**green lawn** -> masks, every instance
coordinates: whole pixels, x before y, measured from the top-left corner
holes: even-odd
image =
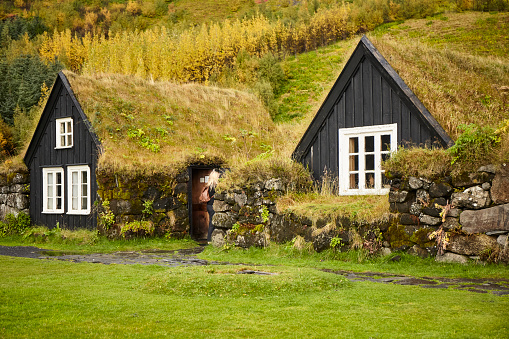
[[[381,259],[358,264],[353,261],[334,260],[316,255],[294,255],[282,245],[266,250],[237,250],[226,252],[208,248],[200,257],[243,262],[259,262],[265,265],[207,266],[170,268],[158,266],[124,265],[108,265],[6,257],[0,257],[0,338],[132,337],[267,337],[424,338],[504,338],[509,336],[509,297],[454,290],[444,290],[366,282],[349,282],[342,276],[320,271],[313,267],[357,268],[361,271],[374,269],[410,272],[416,261],[405,255],[400,263],[385,262]],[[425,260],[413,270],[428,273],[435,267],[436,275],[475,276],[508,277],[506,266],[441,265]],[[277,275],[242,275],[235,272],[246,268],[276,273]]]

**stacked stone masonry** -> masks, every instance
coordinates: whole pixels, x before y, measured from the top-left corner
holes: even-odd
[[[180,237],[189,233],[189,216],[187,204],[187,190],[189,179],[187,170],[173,177],[162,174],[157,174],[150,176],[131,177],[99,171],[97,173],[99,203],[102,207],[107,200],[110,209],[114,216],[114,225],[109,230],[101,230],[113,237],[118,236],[122,227],[130,222],[142,220],[151,221],[155,228],[155,234],[162,235],[169,233],[173,236]],[[101,207],[98,214],[99,222],[99,228],[101,229],[100,217],[106,211]],[[148,202],[152,212],[144,212]]]
[[[391,211],[398,214],[398,223],[391,225],[391,229],[387,236],[390,246],[398,249],[414,248],[425,249],[432,254],[436,252],[435,244],[422,237],[441,228],[448,232],[448,242],[445,253],[436,260],[465,262],[469,259],[478,259],[489,258],[496,261],[508,262],[509,256],[508,244],[509,222],[509,166],[504,164],[498,168],[492,165],[480,167],[477,172],[465,174],[455,178],[445,177],[440,180],[431,181],[424,178],[411,177],[407,179],[400,178],[393,178],[389,199]],[[416,236],[420,232],[421,236]]]
[[[331,219],[326,217],[313,220],[290,212],[278,211],[276,204],[277,198],[285,194],[287,188],[280,179],[275,178],[242,188],[234,189],[224,192],[216,193],[213,207],[215,214],[212,221],[215,229],[212,235],[212,242],[214,246],[222,246],[232,244],[242,247],[248,247],[253,246],[264,247],[268,244],[269,240],[278,243],[283,243],[300,239],[304,242],[312,245],[315,251],[322,251],[330,247],[331,238],[340,237],[342,245],[346,248],[354,241],[355,235],[351,232],[352,228],[365,239],[377,237],[375,230],[388,230],[388,221],[370,224],[353,222],[347,218],[339,218]],[[265,210],[266,220],[263,216]]]
[[[30,192],[29,175],[27,171],[19,171],[15,172],[5,173],[0,174],[0,219],[4,220],[6,215],[11,214],[16,215],[21,212],[29,214],[30,196]]]

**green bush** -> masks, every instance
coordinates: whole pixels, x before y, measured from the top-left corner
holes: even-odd
[[[482,127],[475,124],[471,124],[467,125],[461,125],[460,128],[464,131],[458,138],[455,143],[455,145],[448,149],[448,153],[453,157],[451,164],[457,163],[463,165],[468,165],[475,167],[487,163],[491,161],[490,157],[501,140],[500,136],[495,133],[495,129],[491,127]]]
[[[120,235],[124,238],[152,236],[154,233],[155,228],[153,222],[149,221],[142,220],[140,221],[135,221],[127,223],[121,227]]]
[[[11,235],[22,234],[25,230],[29,228],[31,224],[30,216],[23,212],[21,212],[16,216],[10,213],[5,217],[5,222],[0,222],[0,237]]]

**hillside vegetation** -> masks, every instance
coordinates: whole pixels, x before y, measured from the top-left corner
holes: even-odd
[[[103,145],[105,151],[100,160],[100,167],[130,172],[149,171],[175,171],[185,167],[190,163],[210,163],[214,165],[234,165],[245,162],[250,159],[271,155],[278,146],[278,130],[261,104],[255,96],[239,91],[195,84],[178,85],[167,82],[151,82],[141,79],[122,75],[82,76],[66,71],[65,73],[83,109],[89,118]]]
[[[19,152],[30,138],[31,122],[37,120],[43,103],[39,99],[47,90],[58,69],[66,68],[93,79],[105,79],[103,74],[120,73],[138,77],[134,82],[161,84],[168,80],[178,83],[193,82],[254,93],[264,105],[249,105],[260,112],[249,111],[268,129],[275,128],[271,121],[277,122],[279,133],[272,135],[255,132],[261,138],[255,148],[265,154],[272,149],[284,158],[288,158],[337,77],[359,39],[358,33],[373,30],[368,36],[450,135],[456,139],[463,130],[462,125],[472,123],[498,128],[507,116],[508,52],[508,13],[450,12],[474,9],[505,10],[509,5],[507,1],[490,2],[410,1],[401,2],[361,0],[350,2],[323,0],[291,2],[283,0],[255,1],[201,1],[199,5],[192,1],[107,1],[81,0],[69,1],[15,0],[0,3],[0,30],[0,81],[6,85],[0,87],[0,113],[4,121],[0,126],[0,144],[3,157]],[[189,147],[195,155],[226,152],[234,140],[254,140],[250,130],[241,126],[234,131],[215,126],[219,139],[206,149],[204,139],[191,137]],[[144,139],[156,140],[162,154],[163,136],[147,135],[147,128],[131,125],[125,128],[141,128]],[[194,133],[194,126],[181,124],[182,135]],[[114,139],[116,129],[101,136]],[[123,110],[147,111],[129,106]],[[182,91],[179,95],[193,95],[191,91]],[[272,119],[265,122],[266,109]],[[122,123],[129,124],[129,119],[119,118]],[[108,75],[111,82],[118,76]],[[207,105],[198,108],[207,112]]]
[[[467,13],[450,13],[424,19],[403,21],[381,26],[366,35],[374,44],[452,138],[456,139],[463,132],[462,125],[475,123],[480,126],[488,126],[499,127],[509,116],[509,54],[505,52],[509,50],[509,13],[492,14],[476,12]],[[301,123],[292,124],[295,136],[288,138],[294,142],[286,150],[291,153],[338,76],[360,38],[342,41],[315,51],[288,58],[281,63],[288,77],[281,96],[277,98],[280,108],[279,121],[297,120]]]

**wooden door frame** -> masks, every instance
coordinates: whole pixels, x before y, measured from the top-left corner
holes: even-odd
[[[188,196],[187,202],[189,222],[189,234],[192,239],[195,240],[193,236],[194,232],[193,225],[193,210],[192,195],[193,175],[193,171],[196,170],[212,170],[217,168],[218,167],[203,165],[194,165],[188,167],[188,172],[189,178],[187,190]]]

